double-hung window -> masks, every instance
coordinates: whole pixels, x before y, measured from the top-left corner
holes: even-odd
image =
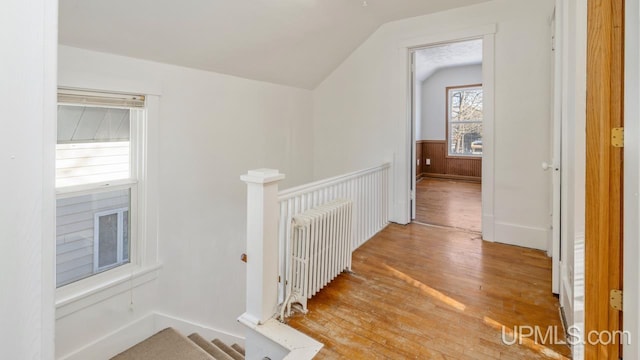
[[[483,114],[483,94],[482,85],[468,85],[470,86],[447,87],[447,147],[449,156],[462,156],[477,157],[482,156],[483,150],[482,146]]]
[[[139,217],[138,196],[139,179],[142,173],[145,108],[144,96],[88,92],[60,89],[58,99],[57,139],[56,152],[56,283],[59,287],[126,264],[134,261],[136,252],[137,222]]]

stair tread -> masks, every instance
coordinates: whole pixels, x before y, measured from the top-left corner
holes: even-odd
[[[172,328],[167,328],[135,345],[112,358],[112,360],[173,360],[177,359],[186,360],[217,360],[210,355],[195,343]]]
[[[240,353],[220,340],[215,338],[212,342],[235,360],[244,360],[245,356]]]
[[[208,341],[197,333],[192,333],[188,338],[217,360],[234,360],[234,358],[229,355],[222,349],[215,344]]]
[[[241,354],[246,356],[245,351],[245,349],[243,347],[236,343],[235,343],[231,345],[232,348]]]

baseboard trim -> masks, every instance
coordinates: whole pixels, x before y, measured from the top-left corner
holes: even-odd
[[[574,296],[573,285],[571,277],[573,272],[573,268],[568,267],[566,263],[561,263],[560,268],[561,278],[561,282],[560,303],[561,307],[565,310],[565,314],[570,327],[574,322]]]
[[[118,329],[68,354],[55,357],[59,360],[76,360],[99,359],[108,359],[154,334],[156,332],[155,319],[155,314],[151,313]]]
[[[197,332],[204,337],[208,339],[218,338],[227,343],[237,343],[244,346],[245,341],[245,337],[219,330],[200,324],[191,321],[168,315],[159,313],[151,313],[120,328],[68,354],[55,357],[59,360],[76,360],[99,359],[107,359],[112,357],[158,332],[168,327],[172,327],[182,334],[186,336],[194,332]]]
[[[544,228],[533,227],[501,222],[496,221],[494,227],[495,234],[494,241],[501,243],[519,246],[546,251],[547,247],[547,238],[548,230]]]
[[[436,178],[441,179],[456,180],[477,183],[481,183],[482,177],[468,176],[459,175],[445,174],[427,173],[423,173],[419,175],[420,179],[427,178]]]

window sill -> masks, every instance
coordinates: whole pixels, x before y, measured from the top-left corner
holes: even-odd
[[[126,265],[64,286],[56,290],[56,320],[67,316],[85,308],[142,285],[156,279],[162,266],[161,264],[150,266],[142,267],[131,265]]]
[[[449,159],[457,159],[476,160],[480,160],[483,158],[482,154],[464,155],[448,155],[448,154],[444,156]]]

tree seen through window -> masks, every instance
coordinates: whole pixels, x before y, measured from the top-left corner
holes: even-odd
[[[447,88],[448,104],[447,114],[448,126],[448,152],[450,156],[482,156],[482,138],[483,102],[483,91],[481,85],[471,85],[473,86],[453,87]]]

